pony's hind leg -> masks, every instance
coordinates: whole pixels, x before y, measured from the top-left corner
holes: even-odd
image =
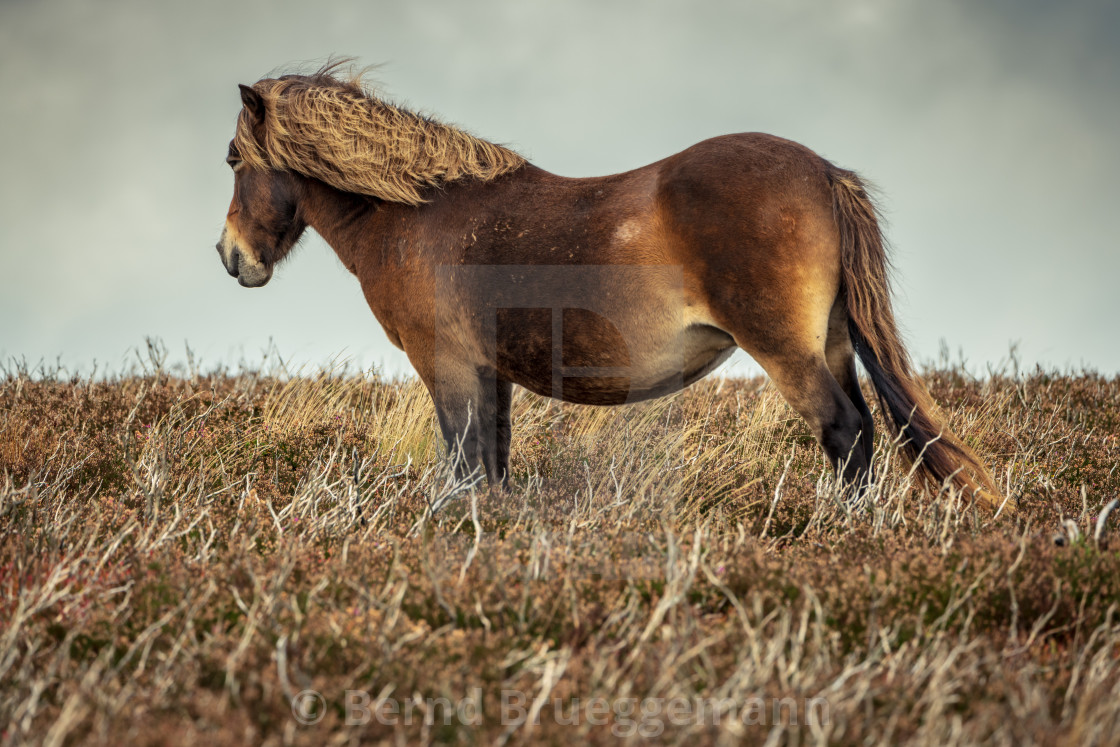
[[[855,355],[848,330],[849,319],[844,294],[839,294],[830,314],[826,345],[826,358],[828,367],[832,375],[859,412],[862,422],[860,441],[865,459],[870,466],[874,450],[874,421],[860,386],[855,364]]]
[[[801,272],[808,278],[792,284],[781,272],[739,292],[741,296],[753,295],[762,299],[755,308],[736,309],[729,303],[721,305],[723,313],[716,317],[721,327],[730,333],[739,347],[749,354],[762,366],[787,402],[807,423],[832,465],[847,483],[859,488],[866,485],[871,452],[870,412],[865,422],[863,412],[867,409],[861,394],[856,401],[851,395],[859,393],[849,341],[846,352],[842,344],[847,334],[830,345],[834,316],[838,325],[841,320],[833,311],[838,289],[828,267],[818,260],[816,264],[820,269],[817,273]],[[780,294],[772,291],[768,297],[759,290],[781,288]],[[813,268],[813,263],[805,260],[799,264]]]
[[[846,483],[860,489],[866,484],[869,467],[869,456],[861,440],[861,433],[866,430],[860,411],[831,372],[822,354],[788,355],[759,361],[786,400],[805,420],[825,452],[829,462]]]
[[[846,300],[841,298],[841,264],[831,210],[805,208],[803,212],[791,212],[789,236],[766,244],[770,234],[758,231],[753,235],[766,250],[753,249],[738,276],[712,287],[711,313],[718,326],[731,334],[738,346],[760,363],[787,402],[802,416],[844,482],[860,489],[867,484],[872,440],[870,415],[859,391],[847,328]]]

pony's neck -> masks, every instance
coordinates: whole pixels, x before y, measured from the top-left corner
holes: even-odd
[[[305,178],[304,193],[302,209],[304,219],[332,248],[347,267],[352,263],[352,255],[364,248],[373,234],[371,223],[378,218],[379,207],[385,204],[375,198],[344,192],[316,179]]]

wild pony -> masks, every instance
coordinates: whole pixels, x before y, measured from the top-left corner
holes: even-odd
[[[896,329],[889,296],[888,264],[874,206],[861,179],[794,142],[754,132],[712,138],[643,168],[602,178],[564,178],[535,167],[513,151],[380,100],[354,78],[339,75],[337,62],[309,75],[287,75],[240,86],[242,107],[227,159],[235,175],[233,197],[217,249],[229,274],[246,287],[263,286],[309,225],[320,234],[359,281],[370,308],[394,345],[403,349],[434,400],[440,427],[461,474],[482,466],[492,487],[509,480],[511,385],[570,402],[605,406],[655,397],[681,389],[713,370],[739,346],[762,366],[786,400],[805,419],[841,478],[859,489],[870,480],[874,425],[857,378],[857,354],[876,390],[891,429],[937,487],[947,482],[992,499],[1000,492],[975,453],[938,421],[933,402],[916,376]]]

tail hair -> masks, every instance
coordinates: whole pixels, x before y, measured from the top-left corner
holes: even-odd
[[[917,463],[928,480],[938,489],[948,481],[966,492],[994,503],[1000,501],[1000,492],[994,480],[975,452],[941,422],[937,415],[938,408],[914,371],[898,332],[890,300],[889,262],[879,225],[879,216],[865,184],[855,173],[832,166],[829,172],[832,189],[834,212],[840,234],[842,263],[842,289],[847,301],[849,333],[854,349],[872,382],[891,432],[902,442],[903,453],[913,463]]]

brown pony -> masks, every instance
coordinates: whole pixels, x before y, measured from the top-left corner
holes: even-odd
[[[717,367],[738,346],[758,361],[793,408],[805,418],[841,478],[857,487],[868,484],[874,423],[860,389],[854,361],[858,354],[878,394],[888,423],[935,486],[950,483],[993,500],[999,491],[976,455],[937,420],[933,403],[916,376],[898,335],[889,298],[888,267],[875,209],[860,178],[793,142],[757,132],[712,138],[644,168],[607,177],[568,179],[541,170],[510,150],[381,101],[354,80],[337,76],[337,63],[311,75],[292,75],[241,86],[242,108],[227,159],[235,174],[234,194],[218,250],[228,272],[246,287],[263,286],[309,225],[316,229],[360,282],[367,302],[393,344],[404,350],[434,399],[440,427],[462,475],[481,464],[492,486],[508,480],[511,385],[569,402],[606,406],[660,396],[687,386]]]

